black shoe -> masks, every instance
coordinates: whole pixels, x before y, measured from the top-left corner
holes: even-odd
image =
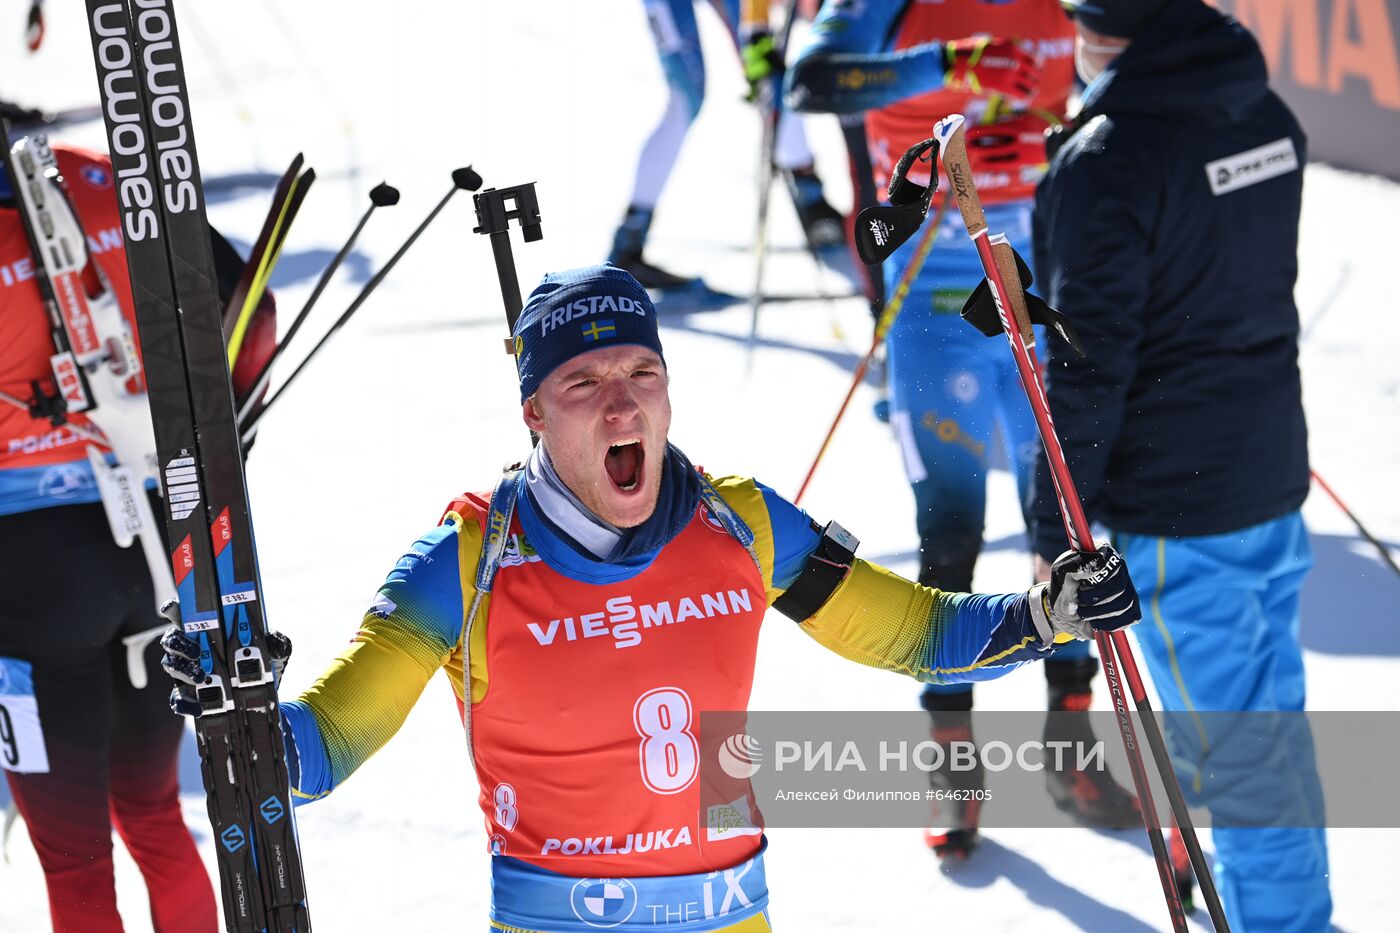
[[[608,261],[631,274],[644,288],[662,291],[696,290],[704,287],[702,280],[697,277],[686,277],[674,274],[646,262],[640,252],[612,256]]]
[[[1136,796],[1118,785],[1107,771],[1093,770],[1080,770],[1071,766],[1062,771],[1047,770],[1047,788],[1057,807],[1073,816],[1080,824],[1091,828],[1128,829],[1142,826],[1142,818]]]
[[[668,272],[646,262],[642,256],[653,216],[653,208],[631,205],[615,233],[608,261],[630,273],[645,288],[661,291],[675,291],[704,290],[703,282],[698,278],[681,276]]]
[[[821,182],[811,168],[785,170],[783,174],[788,185],[807,240],[814,250],[844,245],[846,241],[845,226],[845,217],[826,201]]]
[[[1127,829],[1143,825],[1137,797],[1117,783],[1109,771],[1097,769],[1082,770],[1073,766],[1079,755],[1075,753],[1064,755],[1065,769],[1060,772],[1051,767],[1045,770],[1048,791],[1059,809],[1070,814],[1082,825],[1094,828]],[[1074,749],[1092,748],[1096,741],[1087,713],[1092,698],[1087,688],[1080,692],[1066,692],[1052,687],[1050,708],[1044,732],[1044,740],[1049,748],[1051,742],[1069,742]]]
[[[813,248],[819,249],[843,246],[845,242],[845,217],[823,198],[813,204],[799,210],[799,215],[806,237]]]
[[[941,860],[965,861],[970,857],[980,843],[980,834],[977,829],[960,829],[943,831],[930,828],[925,830],[925,842]]]
[[[940,859],[966,860],[980,843],[979,831],[981,796],[985,786],[985,770],[979,756],[973,756],[974,767],[954,769],[952,764],[956,757],[950,747],[953,742],[972,742],[970,711],[937,709],[930,711],[932,719],[931,737],[944,749],[943,766],[930,773],[930,785],[934,791],[949,794],[949,799],[933,800],[934,809],[930,827],[925,830],[925,842]]]

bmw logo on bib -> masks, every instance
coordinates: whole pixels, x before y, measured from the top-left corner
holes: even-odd
[[[636,909],[638,898],[636,887],[627,879],[606,879],[586,878],[578,881],[573,887],[571,893],[571,906],[576,916],[587,925],[598,928],[609,928],[618,926],[627,921]]]
[[[101,190],[111,187],[111,177],[105,170],[98,166],[89,164],[83,166],[80,170],[80,175],[87,184],[93,188]]]

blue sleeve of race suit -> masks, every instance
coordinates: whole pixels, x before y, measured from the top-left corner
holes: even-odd
[[[761,492],[770,520],[774,543],[773,586],[782,589],[788,588],[797,577],[820,539],[820,526],[803,510],[789,502],[771,488],[755,480],[754,484]]]
[[[945,69],[943,42],[931,41],[894,52],[894,36],[909,0],[828,0],[815,18],[805,45],[790,64],[785,77],[785,104],[792,110],[802,112],[852,113],[883,108],[895,102],[942,88]]]
[[[314,717],[306,706],[296,701],[289,701],[279,706],[290,785],[294,790],[291,796],[294,808],[324,796],[334,788],[329,759]],[[308,753],[303,755],[302,748]]]

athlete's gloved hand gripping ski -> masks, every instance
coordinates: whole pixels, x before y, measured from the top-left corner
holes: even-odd
[[[972,295],[963,313],[980,331],[995,334],[987,322],[988,299],[1008,340],[1022,384],[1035,417],[1053,479],[1069,541],[1080,552],[1091,552],[1097,549],[1052,422],[1036,356],[1032,321],[1053,326],[1081,355],[1084,351],[1062,316],[1023,290],[1030,275],[1004,235],[989,232],[968,160],[963,117],[954,114],[937,123],[933,132],[946,176],[986,274],[986,282]],[[1097,644],[1127,753],[1174,929],[1186,931],[1185,916],[1151,794],[1132,719],[1127,708],[1120,677],[1126,678],[1154,759],[1217,932],[1229,929],[1210,871],[1199,844],[1159,726],[1155,718],[1125,632],[1097,632]]]

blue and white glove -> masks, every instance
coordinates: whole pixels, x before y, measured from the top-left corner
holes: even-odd
[[[196,695],[197,688],[208,680],[200,663],[201,651],[199,643],[185,634],[181,626],[180,606],[177,600],[171,600],[160,607],[160,614],[172,623],[161,638],[163,654],[161,666],[177,684],[169,696],[169,706],[176,714],[196,718],[202,715],[203,709]],[[292,652],[292,645],[289,638],[277,631],[268,631],[267,636],[269,658],[273,671],[274,683],[280,683],[280,679]]]
[[[1029,592],[1031,616],[1038,635],[1045,645],[1053,644],[1056,634],[1065,633],[1079,640],[1090,640],[1096,631],[1114,631],[1140,621],[1142,616],[1138,597],[1122,557],[1107,543],[1093,552],[1065,551],[1052,564],[1050,581],[1034,585]]]

